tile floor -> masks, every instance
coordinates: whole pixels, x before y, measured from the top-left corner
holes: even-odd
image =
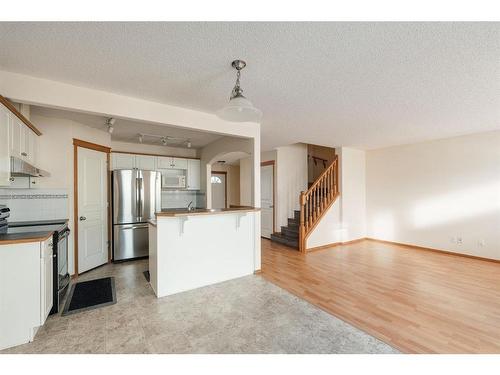
[[[115,276],[117,304],[64,317],[51,316],[37,334],[33,342],[8,349],[1,353],[398,353],[395,349],[323,311],[256,275],[245,277],[163,298],[157,299],[142,273],[148,266],[147,260],[130,262],[103,266],[80,277],[80,281],[107,276]]]

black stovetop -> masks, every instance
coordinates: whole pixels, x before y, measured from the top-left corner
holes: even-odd
[[[8,226],[4,227],[0,229],[0,239],[7,239],[7,236],[12,235],[17,235],[12,239],[22,238],[22,234],[30,237],[34,236],[38,234],[42,235],[42,234],[50,232],[54,232],[62,230],[67,224],[68,220],[64,219],[60,219],[58,220],[50,220],[32,221],[12,222],[8,222]]]

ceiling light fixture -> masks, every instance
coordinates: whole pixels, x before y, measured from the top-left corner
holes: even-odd
[[[116,120],[113,118],[108,118],[106,122],[107,128],[108,133],[112,134],[114,130],[114,128],[113,126]]]
[[[241,70],[245,68],[246,62],[242,60],[234,60],[232,63],[232,67],[236,69],[237,73],[236,83],[231,93],[230,99],[227,105],[217,112],[217,116],[224,120],[236,122],[245,122],[249,121],[256,122],[261,121],[262,113],[259,109],[255,108],[251,102],[243,95],[243,91],[240,86],[240,82]]]

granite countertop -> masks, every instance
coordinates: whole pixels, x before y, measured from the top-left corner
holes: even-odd
[[[169,217],[188,216],[201,215],[207,215],[222,214],[242,212],[253,212],[260,211],[260,208],[258,208],[248,206],[248,207],[223,208],[217,209],[200,209],[198,208],[193,210],[181,209],[163,209],[155,214],[156,216]]]

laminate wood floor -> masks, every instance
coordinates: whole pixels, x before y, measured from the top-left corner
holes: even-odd
[[[411,353],[500,353],[500,264],[491,262],[444,254],[367,240],[317,251],[304,255],[290,248],[262,239],[262,274],[264,278],[404,352]]]

